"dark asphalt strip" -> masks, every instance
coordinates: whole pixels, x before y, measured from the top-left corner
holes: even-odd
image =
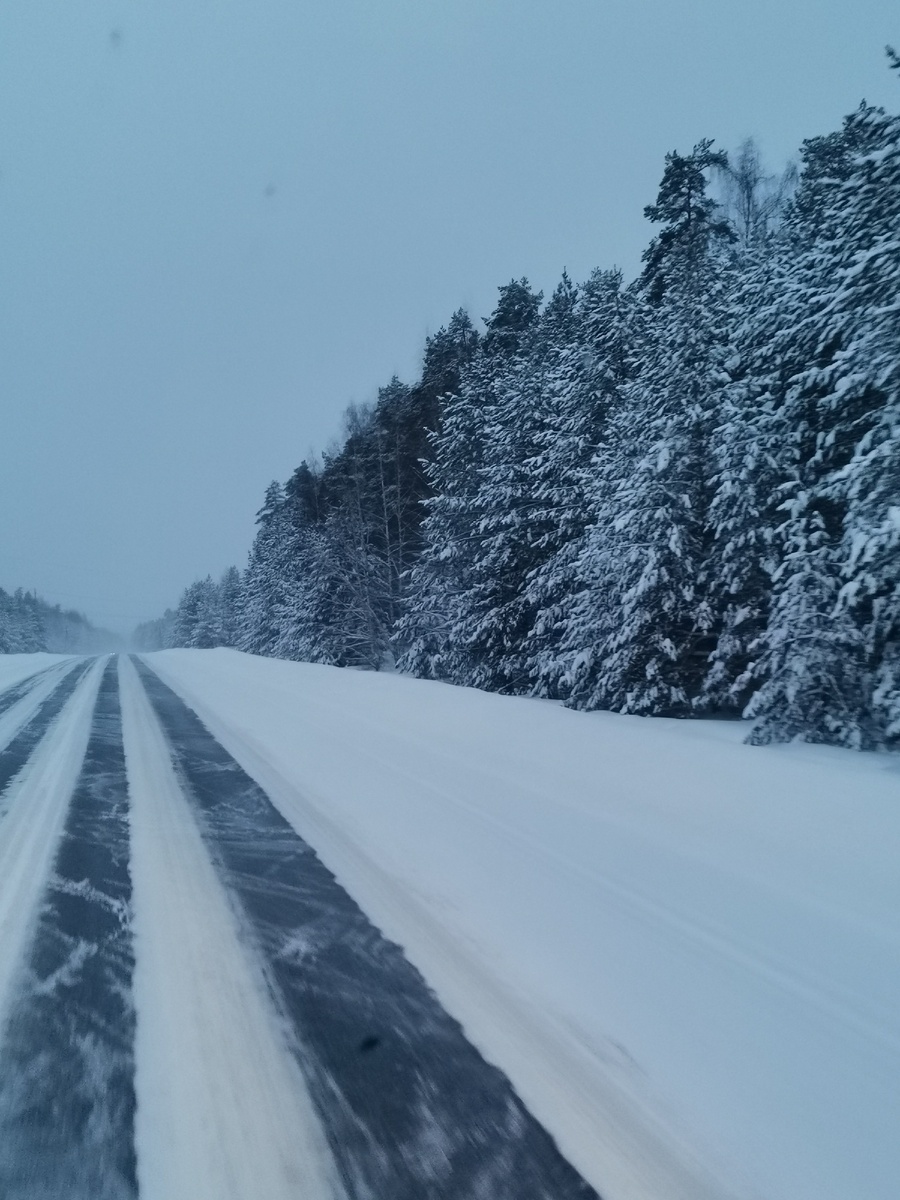
[[[267,798],[189,709],[145,664],[137,662],[139,673],[168,739],[175,767],[224,884],[243,909],[248,928],[267,967],[275,999],[294,1032],[296,1051],[349,1196],[355,1200],[594,1200],[596,1195],[559,1152],[552,1139],[523,1106],[505,1076],[480,1056],[397,946],[384,938]]]
[[[78,665],[64,677],[49,697],[42,702],[33,716],[0,753],[0,815],[4,809],[2,794],[27,761],[41,739],[60,712],[91,665],[91,659]]]
[[[128,803],[116,662],[112,659],[102,679],[84,764],[73,797],[29,960],[0,1045],[0,1197],[7,1200],[131,1200],[137,1196],[134,1145],[134,1014],[130,990],[134,963],[131,938]]]

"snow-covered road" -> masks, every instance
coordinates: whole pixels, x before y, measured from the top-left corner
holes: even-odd
[[[0,1195],[5,1200],[388,1200],[488,1200],[596,1200],[596,1196],[523,1105],[501,1071],[484,1060],[397,947],[379,932],[266,794],[173,691],[142,663],[112,659],[35,664],[0,694]]]
[[[664,721],[570,712],[548,702],[505,698],[429,682],[217,652],[169,651],[148,659],[307,840],[378,927],[399,943],[487,1059],[501,1067],[567,1157],[607,1200],[737,1197],[741,1200],[896,1200],[900,1165],[900,771],[896,755],[859,755],[815,746],[746,747],[737,723]]]

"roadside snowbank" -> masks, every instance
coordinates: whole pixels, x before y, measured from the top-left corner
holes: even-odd
[[[0,692],[52,665],[69,660],[73,656],[42,653],[30,654],[0,654]]]
[[[609,1200],[733,1195],[788,1200],[893,1200],[900,1168],[900,874],[900,760],[804,746],[746,748],[739,724],[653,720],[569,712],[551,703],[501,697],[424,681],[270,660],[221,651],[166,651],[147,660],[198,712],[383,930],[400,942],[482,1050],[505,1070],[573,1162]]]

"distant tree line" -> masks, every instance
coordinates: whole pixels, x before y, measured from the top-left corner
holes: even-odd
[[[638,714],[747,716],[755,743],[797,738],[860,748],[894,745],[900,738],[900,117],[863,104],[834,132],[803,143],[798,171],[767,177],[751,142],[730,160],[708,141],[667,157],[658,197],[644,212],[656,228],[639,278],[626,287],[618,271],[598,270],[579,285],[565,275],[547,302],[522,279],[505,284],[481,333],[462,310],[426,342],[422,376],[413,386],[393,378],[370,408],[350,410],[342,447],[268,487],[247,569],[191,584],[175,611],[141,632],[144,646],[235,646],[254,653],[347,666],[386,667],[495,691],[557,698],[574,707]]]
[[[18,589],[10,594],[0,588],[0,654],[47,652],[65,654],[91,654],[117,648],[120,639],[108,631],[95,628],[84,615],[74,610],[64,610],[58,605],[51,605],[33,593]]]

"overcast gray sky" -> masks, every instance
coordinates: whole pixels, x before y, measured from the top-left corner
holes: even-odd
[[[728,149],[755,134],[771,167],[782,167],[805,136],[828,132],[863,98],[897,110],[900,86],[884,66],[883,45],[900,41],[900,3],[890,0],[281,0],[5,0],[0,18],[0,587],[26,586],[119,630],[160,613],[194,577],[244,563],[265,485],[337,435],[347,402],[369,400],[394,372],[413,378],[424,340],[461,304],[479,318],[493,309],[497,286],[522,273],[549,292],[564,267],[578,280],[599,264],[634,274],[651,231],[640,214],[655,197],[665,153],[709,136]]]

